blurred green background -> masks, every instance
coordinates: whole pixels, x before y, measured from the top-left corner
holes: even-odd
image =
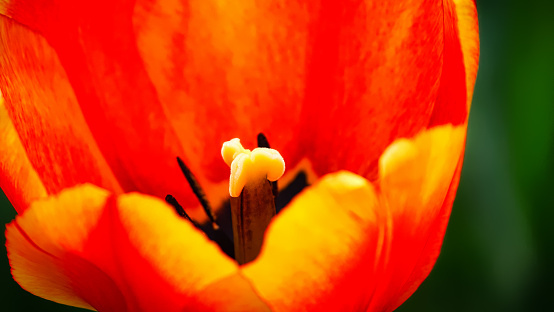
[[[440,258],[431,274],[418,291],[397,311],[554,311],[554,302],[550,297],[554,291],[554,227],[552,223],[554,219],[554,93],[554,1],[488,0],[477,0],[481,37],[481,61],[470,119],[465,163],[460,186]],[[49,302],[24,292],[11,278],[3,240],[0,261],[0,303],[2,311],[82,311]],[[16,214],[3,195],[0,199],[0,223],[9,223]]]

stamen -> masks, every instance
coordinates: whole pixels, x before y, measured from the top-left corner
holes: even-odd
[[[229,191],[231,198],[231,208],[234,242],[235,258],[239,264],[247,263],[256,258],[261,249],[264,233],[276,211],[272,187],[269,181],[275,181],[281,177],[285,169],[284,161],[278,151],[267,148],[258,148],[251,151],[243,148],[239,139],[234,139],[223,144],[222,151],[222,157],[231,168]]]
[[[221,230],[216,222],[212,212],[211,206],[207,200],[204,192],[189,168],[185,164],[180,157],[177,157],[177,161],[191,188],[198,199],[211,222],[209,225],[203,225],[190,218],[184,209],[173,196],[168,194],[165,199],[167,203],[173,206],[178,214],[191,222],[197,228],[204,232],[208,238],[217,243],[220,247],[222,251],[230,257],[234,258],[234,247],[232,242],[226,234]]]
[[[169,204],[175,208],[175,210],[179,216],[183,217],[192,223],[197,227],[198,227],[198,225],[195,221],[190,218],[184,209],[172,195],[168,194],[165,198],[165,201]]]
[[[186,178],[193,192],[198,199],[210,221],[215,230],[218,226],[215,222],[211,206],[207,200],[204,192],[191,171],[185,164],[180,157],[177,157],[177,161],[181,170]]]

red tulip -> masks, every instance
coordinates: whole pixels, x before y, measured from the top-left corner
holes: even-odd
[[[7,228],[7,249],[14,278],[25,290],[53,301],[103,311],[329,311],[393,311],[413,293],[429,273],[439,253],[462,167],[466,127],[478,61],[478,29],[473,0],[414,1],[309,1],[305,3],[278,1],[156,1],[152,0],[87,2],[67,0],[21,1],[0,1],[0,88],[4,99],[0,107],[0,185],[20,215]],[[223,142],[237,136],[249,147],[261,131],[286,160],[287,170],[279,185],[286,186],[299,171],[307,172],[309,185],[269,225],[259,258],[240,267],[190,223],[176,215],[159,197],[173,194],[193,217],[201,221],[203,214],[177,166],[175,156],[182,157],[197,177],[211,203],[218,207],[228,196],[229,170],[219,154]]]

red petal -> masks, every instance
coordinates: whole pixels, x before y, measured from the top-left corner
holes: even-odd
[[[214,182],[226,179],[216,143],[238,136],[250,147],[256,133],[262,131],[267,135],[273,147],[279,150],[286,160],[288,169],[294,168],[302,158],[309,157],[318,176],[341,169],[349,169],[372,179],[376,177],[378,157],[387,145],[398,137],[410,137],[428,125],[439,86],[443,51],[443,12],[440,3],[409,1],[389,3],[380,1],[348,2],[315,2],[305,5],[282,1],[269,4],[244,2],[240,5],[193,1],[184,5],[166,1],[140,1],[135,17],[135,31],[138,35],[139,49],[163,105],[171,112],[170,116],[189,156],[200,150],[203,157],[189,160],[211,174],[207,177]],[[194,132],[194,140],[187,136]],[[206,127],[216,121],[215,127]]]
[[[66,187],[85,182],[90,182],[117,192],[122,191],[98,148],[83,116],[55,52],[44,39],[10,19],[0,15],[0,43],[2,47],[0,58],[0,66],[3,70],[0,80],[0,89],[6,101],[1,110],[5,110],[2,122],[9,132],[3,132],[0,141],[1,148],[14,149],[8,154],[14,161],[2,161],[2,176],[5,176],[0,187],[9,189],[15,185],[20,193],[8,192],[9,200],[19,199],[12,202],[18,211],[23,211],[30,202],[42,196],[38,184],[42,183],[44,190],[48,193],[56,193]],[[28,175],[38,175],[40,182]]]
[[[293,169],[301,156],[296,153],[306,74],[305,69],[307,30],[313,8],[288,1],[259,2],[249,1],[234,2],[190,1],[185,3],[170,1],[143,1],[137,2],[133,23],[140,53],[162,103],[192,165],[204,175],[206,183],[220,182],[228,180],[228,169],[220,157],[221,144],[233,137],[240,137],[245,147],[254,147],[258,132],[265,133],[272,147],[278,149],[287,160],[288,167]]]
[[[322,174],[340,169],[351,170],[373,180],[377,177],[377,161],[383,150],[396,138],[413,136],[428,124],[437,93],[441,71],[443,47],[442,6],[436,1],[368,1],[356,4],[337,1],[322,5],[310,43],[314,44],[310,56],[310,74],[308,78],[305,103],[308,108],[304,117],[308,122],[304,130],[304,145],[317,173]]]
[[[475,72],[474,44],[458,39],[475,31],[456,18],[458,8],[468,9],[465,2],[455,0],[456,8],[448,1],[441,5],[409,3],[317,4],[311,7],[278,4],[274,7],[249,6],[228,8],[193,2],[185,8],[183,20],[164,11],[167,7],[145,2],[134,8],[129,4],[118,6],[108,1],[57,6],[61,1],[50,7],[29,8],[19,2],[12,2],[7,14],[41,32],[57,52],[65,71],[45,41],[32,34],[31,55],[39,51],[35,64],[55,64],[35,81],[32,75],[36,67],[25,76],[25,60],[18,59],[23,53],[15,53],[15,76],[1,84],[7,99],[8,110],[27,153],[36,142],[37,133],[28,134],[24,123],[33,124],[31,131],[47,129],[48,113],[32,110],[41,102],[25,91],[35,88],[48,94],[46,103],[54,103],[58,94],[69,97],[68,116],[79,116],[82,109],[86,122],[67,123],[71,134],[77,129],[78,142],[92,142],[91,135],[99,142],[90,153],[103,155],[123,189],[138,189],[160,196],[171,193],[187,196],[180,184],[184,181],[176,168],[174,156],[184,155],[202,182],[214,187],[226,179],[218,153],[219,143],[235,133],[252,137],[259,129],[267,133],[273,145],[290,158],[293,166],[306,154],[318,175],[346,167],[374,180],[377,175],[377,160],[383,149],[397,137],[412,136],[424,127],[448,123],[464,123]],[[431,205],[412,193],[414,200],[409,206],[385,191],[423,178],[418,170],[380,181],[385,198],[391,202],[395,219],[394,238],[390,243],[391,261],[384,263],[383,282],[373,307],[391,309],[418,284],[434,259],[437,247],[424,245],[431,229],[443,227],[437,202],[442,204],[451,167],[439,171],[441,182]],[[164,268],[152,275],[152,286],[171,278],[171,267],[142,247],[147,239],[126,218],[133,219],[132,211],[124,218],[108,209],[80,257],[96,264],[119,287],[129,306],[137,306],[147,290],[135,285],[136,277],[116,267],[118,263],[106,263],[94,258],[113,230],[125,254],[116,257],[134,259],[130,272]],[[78,153],[61,151],[68,157],[48,157],[38,175],[58,177],[51,171],[65,159],[78,160]],[[84,164],[80,175],[70,175],[58,184],[44,184],[55,189],[89,178]],[[91,173],[107,171],[101,155],[94,164]],[[165,24],[144,12],[173,17]],[[159,24],[172,36],[156,36],[160,30],[149,28]],[[103,183],[114,178],[103,173],[93,178]],[[177,49],[149,49],[154,44],[168,45]],[[27,156],[36,167],[42,154]],[[31,104],[20,111],[18,105],[23,98]],[[73,138],[58,139],[74,147]],[[21,71],[25,80],[23,84],[16,84]],[[49,73],[57,73],[61,78],[54,81]],[[128,279],[134,282],[128,287],[121,284]],[[195,31],[183,31],[180,23]],[[414,228],[421,235],[412,239]],[[146,300],[139,305],[149,306],[153,303]],[[66,73],[74,92],[70,93]],[[411,222],[414,215],[423,222]],[[172,294],[173,288],[159,288]],[[55,81],[52,91],[47,82]]]
[[[469,111],[477,67],[478,53],[478,33],[475,6],[473,0],[461,0],[457,1],[444,1],[444,45],[443,68],[441,78],[440,87],[429,127],[450,123],[457,125],[466,122]]]
[[[47,6],[12,0],[6,9],[6,14],[42,33],[57,51],[88,124],[107,162],[125,191],[134,189],[159,196],[171,193],[181,199],[186,206],[196,205],[176,167],[174,156],[182,155],[208,191],[208,197],[214,201],[223,197],[228,172],[218,153],[221,142],[238,135],[248,147],[259,131],[266,133],[273,147],[277,148],[287,160],[288,168],[294,168],[303,157],[308,157],[317,175],[346,168],[374,180],[377,173],[377,159],[386,146],[397,137],[410,137],[428,125],[439,87],[443,61],[443,12],[440,2],[401,1],[392,3],[379,1],[315,3],[303,5],[288,2],[225,4],[214,4],[204,1],[191,1],[184,4],[170,2],[142,1],[115,5],[112,1],[79,2],[59,0]]]
[[[6,14],[43,35],[45,39],[37,43],[42,38],[31,34],[36,40],[17,40],[33,48],[37,46],[46,50],[51,57],[44,62],[36,61],[27,66],[30,73],[37,72],[44,74],[45,81],[26,81],[25,85],[3,91],[12,118],[49,120],[47,112],[35,108],[44,103],[36,98],[28,99],[28,106],[36,111],[16,110],[20,98],[30,90],[40,90],[61,97],[61,101],[56,101],[56,108],[65,101],[70,102],[68,115],[72,116],[81,114],[101,153],[96,159],[104,158],[124,192],[136,190],[162,197],[171,193],[186,206],[198,206],[177,165],[176,156],[184,156],[179,142],[147,74],[137,49],[132,24],[133,2],[116,4],[112,1],[88,2],[60,1],[34,3],[15,1],[8,3]],[[20,68],[15,68],[12,75],[8,77],[10,83],[15,83],[20,76],[26,73]],[[93,182],[113,190],[109,185],[98,183],[83,171],[79,170],[81,181]],[[29,148],[42,145],[34,138],[23,137],[22,142]],[[25,62],[24,53],[12,53],[9,63]],[[44,170],[57,167],[64,163],[54,159],[43,163]],[[61,64],[43,71],[35,65],[57,63],[58,56]],[[65,139],[67,148],[75,148],[76,143]],[[61,180],[62,188],[74,185]],[[64,118],[69,123],[80,123],[72,118]],[[21,127],[17,131],[24,134],[28,129]],[[70,161],[75,162],[81,159],[73,155]],[[65,134],[71,129],[63,129],[57,133]],[[48,83],[57,78],[57,84]],[[42,129],[35,125],[32,129]],[[49,137],[44,142],[49,145]],[[91,142],[85,139],[78,142]],[[1,87],[6,88],[7,81]],[[61,112],[53,111],[59,116]],[[62,172],[67,175],[65,167]],[[55,52],[47,45],[46,40]]]

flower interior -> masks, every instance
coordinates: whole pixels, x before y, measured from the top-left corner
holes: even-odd
[[[271,149],[268,140],[262,132],[258,134],[258,147],[253,150],[245,149],[237,137],[224,143],[221,152],[224,161],[231,168],[229,183],[230,201],[220,211],[219,215],[215,215],[211,205],[206,198],[205,193],[194,175],[181,158],[177,157],[177,161],[193,192],[202,206],[209,220],[208,224],[201,224],[192,219],[174,196],[168,194],[165,199],[167,203],[173,206],[177,214],[191,222],[211,239],[219,245],[222,251],[242,265],[252,261],[259,255],[263,242],[264,233],[277,211],[276,206],[283,207],[292,199],[292,197],[306,186],[306,179],[304,174],[299,174],[289,188],[285,189],[284,196],[279,197],[277,181],[285,172],[285,163],[283,158],[277,150]]]

